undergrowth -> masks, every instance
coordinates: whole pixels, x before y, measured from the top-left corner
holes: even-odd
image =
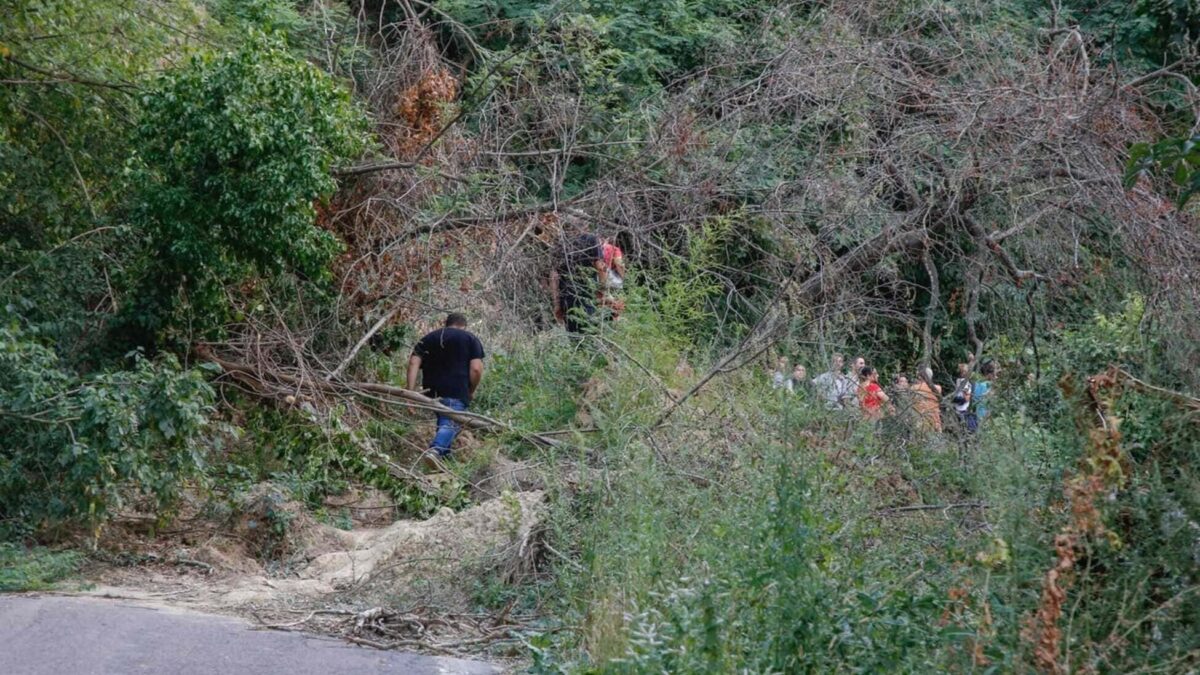
[[[994,413],[977,436],[921,435],[913,429],[869,426],[853,415],[828,410],[808,396],[772,391],[765,377],[750,369],[725,375],[656,433],[645,430],[668,403],[655,379],[670,388],[678,376],[676,363],[701,362],[649,337],[659,328],[649,315],[635,313],[601,335],[622,348],[596,377],[605,380],[604,394],[593,402],[597,432],[581,439],[595,454],[587,458],[562,454],[550,458],[563,474],[582,473],[553,500],[550,542],[571,558],[538,593],[566,629],[528,637],[534,672],[858,672],[1026,671],[1039,667],[1130,673],[1147,663],[1169,664],[1168,670],[1184,673],[1200,653],[1199,519],[1192,466],[1199,457],[1195,424],[1147,392],[1124,390],[1111,402],[1129,482],[1096,495],[1096,514],[1107,526],[1077,539],[1074,567],[1062,577],[1064,611],[1054,615],[1057,639],[1043,655],[1035,628],[1044,604],[1043,579],[1062,553],[1057,535],[1078,505],[1063,493],[1091,461],[1086,401],[1060,392],[1047,410],[1042,384],[1062,379],[1083,384],[1082,374],[1052,367],[1039,382],[1013,377],[1003,380]],[[1097,350],[1149,358],[1134,330],[1114,330],[1113,322],[1137,322],[1133,314],[1105,316],[1094,327],[1064,333],[1056,347],[1063,353]]]
[[[79,552],[68,550],[58,551],[42,547],[27,548],[19,544],[7,542],[0,542],[0,592],[34,591],[47,589],[76,573],[83,556]]]

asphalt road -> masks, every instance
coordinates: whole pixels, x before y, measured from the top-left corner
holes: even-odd
[[[130,605],[117,600],[56,596],[0,595],[0,674],[13,675],[162,673],[167,674],[276,674],[299,675],[345,673],[464,674],[469,675],[499,673],[499,669],[486,663],[358,647],[341,641],[292,632],[253,630],[249,623],[225,617]]]

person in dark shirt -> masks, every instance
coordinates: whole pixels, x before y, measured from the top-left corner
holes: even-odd
[[[570,333],[581,333],[591,324],[591,317],[596,313],[596,303],[600,290],[604,289],[607,269],[600,240],[595,235],[583,234],[574,239],[566,248],[561,264],[553,270],[551,276],[551,290],[553,298],[555,318],[564,323]]]
[[[447,317],[443,328],[428,333],[417,342],[410,357],[407,373],[406,388],[415,391],[418,371],[422,372],[422,386],[426,394],[439,400],[445,406],[457,411],[465,411],[482,377],[484,350],[479,339],[466,330],[467,320],[461,313],[451,313]],[[457,421],[438,413],[436,434],[428,451],[444,458],[450,454],[452,444],[461,428]]]

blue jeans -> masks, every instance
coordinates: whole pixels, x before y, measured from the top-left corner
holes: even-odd
[[[454,420],[441,414],[437,414],[437,432],[429,448],[435,450],[440,457],[446,457],[450,454],[452,445],[461,428],[460,424]],[[467,404],[459,399],[449,398],[439,398],[441,404],[456,411],[467,411]]]

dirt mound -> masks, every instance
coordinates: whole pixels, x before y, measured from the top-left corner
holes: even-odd
[[[350,548],[317,556],[298,574],[302,580],[315,581],[332,589],[343,588],[350,584],[363,584],[386,567],[390,570],[402,565],[413,571],[405,576],[420,577],[423,572],[442,568],[449,564],[462,564],[488,559],[498,564],[509,563],[527,545],[542,516],[542,492],[506,492],[502,496],[458,513],[446,508],[430,519],[418,522],[400,521],[386,528],[347,533],[354,543]]]
[[[319,522],[310,514],[301,502],[287,498],[282,490],[270,483],[260,483],[239,498],[227,532],[243,543],[259,562],[281,559],[299,553],[313,556],[323,552],[342,549],[352,544],[354,540],[345,532]]]
[[[170,597],[172,602],[232,613],[322,605],[333,601],[343,605],[397,604],[416,599],[448,609],[471,607],[470,593],[475,580],[496,579],[502,583],[529,571],[538,554],[538,539],[544,514],[542,491],[504,492],[499,496],[457,513],[446,508],[425,521],[398,521],[385,527],[347,531],[316,521],[298,503],[286,500],[278,490],[264,483],[245,494],[227,530],[193,546],[176,548],[179,559],[194,560],[207,569],[164,565],[135,568],[114,567],[94,576],[95,593],[147,599]],[[286,552],[287,565],[279,564],[280,558],[263,557],[263,551]]]

